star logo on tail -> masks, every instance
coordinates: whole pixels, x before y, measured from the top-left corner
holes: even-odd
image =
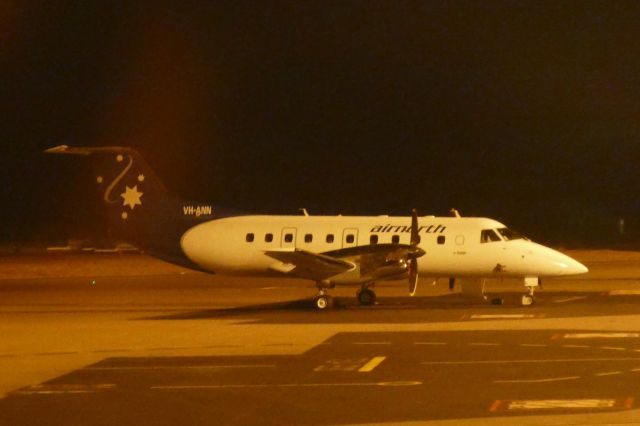
[[[126,186],[125,192],[120,195],[123,199],[123,206],[129,206],[133,210],[136,205],[142,205],[141,198],[143,194],[142,192],[138,191],[137,185],[132,187]]]

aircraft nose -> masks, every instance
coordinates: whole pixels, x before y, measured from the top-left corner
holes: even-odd
[[[583,274],[588,272],[588,268],[584,265],[576,260],[568,256],[558,252],[558,257],[554,262],[560,267],[561,275],[574,275]]]
[[[589,272],[589,270],[586,266],[579,262],[573,259],[571,259],[572,261],[568,268],[567,273],[568,274],[583,274]]]

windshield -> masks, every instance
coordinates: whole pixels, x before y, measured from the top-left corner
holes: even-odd
[[[492,229],[481,230],[481,243],[488,243],[497,241],[501,241],[501,239],[496,232]]]
[[[501,228],[497,229],[498,233],[502,236],[505,241],[520,239],[524,239],[526,238],[515,231],[505,227],[506,228]]]

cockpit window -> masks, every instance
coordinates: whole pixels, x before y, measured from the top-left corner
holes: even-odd
[[[519,234],[515,231],[505,227],[506,228],[501,228],[497,229],[498,233],[502,236],[505,241],[520,239],[524,239],[525,237]]]
[[[486,243],[498,241],[501,241],[501,239],[497,233],[492,229],[488,229],[486,230],[482,230],[481,233],[481,243]]]

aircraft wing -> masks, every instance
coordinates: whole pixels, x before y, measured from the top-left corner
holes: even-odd
[[[329,256],[297,249],[291,250],[271,250],[265,251],[265,254],[279,261],[271,266],[271,269],[279,272],[291,274],[299,277],[319,281],[356,268],[354,263]]]
[[[394,277],[406,273],[406,261],[409,255],[410,246],[397,244],[378,244],[346,248],[320,254],[298,249],[265,251],[265,254],[279,261],[271,266],[272,270],[318,281],[329,278],[334,276],[357,268],[361,279],[369,279],[374,280]]]

